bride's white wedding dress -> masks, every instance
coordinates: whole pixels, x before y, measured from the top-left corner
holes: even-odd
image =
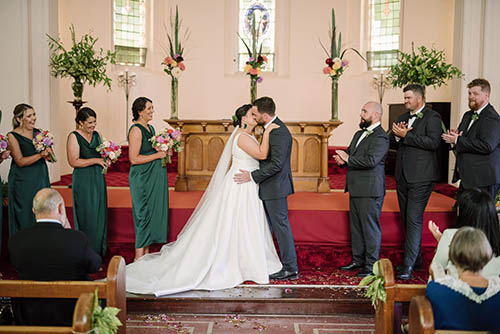
[[[258,195],[258,185],[252,182],[237,184],[232,177],[242,169],[252,171],[260,167],[257,161],[237,146],[238,136],[247,134],[235,130],[228,141],[211,181],[203,197],[175,242],[164,245],[160,252],[146,255],[134,263],[127,265],[126,272],[126,290],[130,293],[164,295],[191,290],[215,290],[233,287],[247,280],[262,284],[269,283],[268,275],[280,271],[282,266],[275,249],[262,202]]]

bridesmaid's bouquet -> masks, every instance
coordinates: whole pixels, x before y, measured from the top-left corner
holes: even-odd
[[[116,162],[119,157],[121,154],[121,146],[113,142],[114,141],[106,140],[104,137],[102,144],[98,145],[96,149],[96,150],[101,156],[106,164],[106,167],[103,168],[102,173],[102,174],[106,174],[107,173],[108,165],[108,161],[109,163],[110,164]]]
[[[8,146],[8,144],[7,137],[3,135],[0,134],[0,154],[6,151]]]
[[[166,128],[158,134],[150,138],[153,148],[157,149],[158,151],[162,151],[167,152],[171,150],[178,152],[182,151],[181,135],[181,131],[177,129],[175,130],[170,128]],[[162,159],[162,167],[165,167],[167,162],[171,164],[171,157],[172,156],[168,155]]]
[[[49,149],[49,162],[55,163],[57,160],[53,151],[52,148],[54,145],[54,136],[47,130],[41,130],[40,132],[36,133],[34,138],[33,139],[33,144],[37,152],[40,152],[46,149]]]

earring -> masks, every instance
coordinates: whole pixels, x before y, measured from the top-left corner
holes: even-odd
[[[247,124],[245,123],[243,127],[245,130],[247,128]]]

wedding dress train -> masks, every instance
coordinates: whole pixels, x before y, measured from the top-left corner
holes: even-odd
[[[235,130],[228,141],[211,181],[203,197],[175,242],[164,245],[159,252],[146,255],[134,263],[127,265],[126,272],[126,290],[130,293],[164,295],[191,290],[215,290],[233,287],[247,280],[262,284],[269,283],[268,275],[280,271],[282,266],[275,249],[262,202],[258,195],[258,185],[252,182],[237,184],[233,179],[234,174],[243,169],[250,171],[257,169],[260,163],[237,146],[238,137],[245,134]]]

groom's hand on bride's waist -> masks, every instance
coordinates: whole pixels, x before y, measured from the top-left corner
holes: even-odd
[[[252,181],[249,171],[243,170],[240,169],[240,173],[235,174],[234,177],[234,181],[239,184],[246,183]]]

